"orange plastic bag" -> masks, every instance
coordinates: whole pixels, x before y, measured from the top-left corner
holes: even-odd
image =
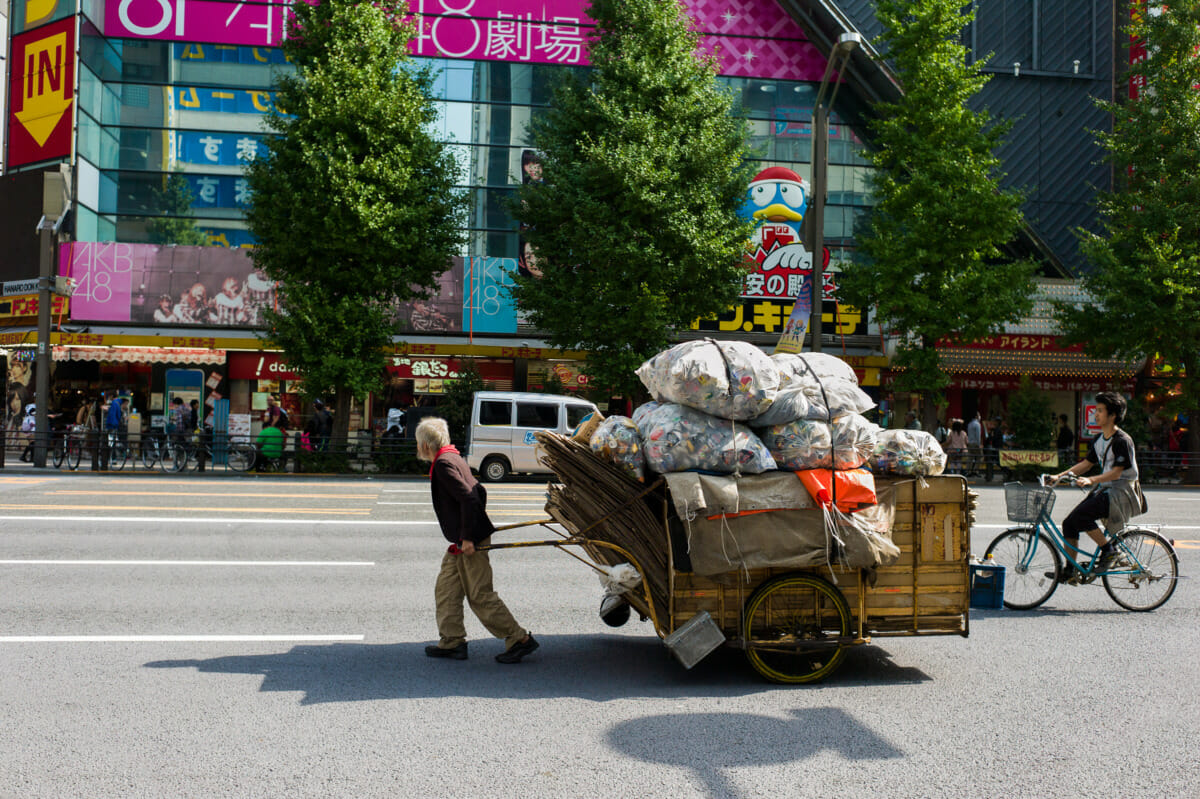
[[[863,507],[878,504],[872,472],[860,469],[848,470],[812,469],[795,472],[813,499],[822,506],[829,506],[836,495],[836,507],[846,513],[851,513]],[[833,483],[835,490],[831,495],[831,483]]]

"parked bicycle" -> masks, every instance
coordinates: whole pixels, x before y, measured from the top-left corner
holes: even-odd
[[[108,458],[108,468],[115,471],[122,470],[131,457],[130,449],[126,433],[122,430],[109,430],[101,434],[107,436]]]
[[[225,434],[202,433],[198,431],[181,438],[171,435],[160,441],[159,464],[164,471],[176,473],[191,469],[198,469],[201,462],[217,465],[225,465],[233,471],[245,472],[254,465],[257,454],[254,445],[238,440],[232,440]]]
[[[1004,605],[1009,608],[1022,610],[1035,608],[1047,601],[1056,589],[1068,563],[1077,562],[1078,584],[1090,584],[1100,579],[1110,597],[1121,607],[1135,611],[1148,611],[1160,607],[1173,595],[1178,577],[1178,561],[1173,541],[1146,527],[1130,526],[1113,538],[1118,554],[1112,566],[1103,570],[1098,568],[1100,551],[1088,554],[1069,544],[1050,516],[1055,500],[1055,487],[1046,484],[1046,476],[1042,475],[1036,488],[1010,482],[1004,486],[1008,520],[1023,525],[1005,530],[990,543],[984,556],[992,556],[996,564],[1005,567]]]
[[[52,461],[55,468],[59,468],[65,463],[70,470],[76,470],[81,462],[83,451],[86,443],[87,429],[81,425],[71,425],[66,431],[55,431],[52,446]]]

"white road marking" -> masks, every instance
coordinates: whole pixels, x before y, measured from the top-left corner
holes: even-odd
[[[405,525],[437,526],[437,521],[391,521],[360,519],[294,519],[195,517],[186,518],[178,517],[125,516],[113,517],[87,516],[17,515],[2,515],[0,521],[74,521],[81,522],[156,523],[176,525],[189,523],[196,524],[247,524],[264,525],[269,524],[292,525],[356,525],[360,526]]]
[[[31,559],[0,559],[0,565],[52,565],[75,566],[220,566],[247,567],[374,567],[376,562],[336,561],[229,561],[207,560],[69,560]]]
[[[57,635],[35,636],[0,636],[0,643],[104,643],[211,642],[261,642],[364,641],[365,635],[358,635]]]
[[[374,504],[381,505],[404,506],[422,506],[432,508],[431,502],[400,502],[378,501]],[[530,502],[520,503],[504,503],[488,502],[487,506],[489,510],[496,507],[516,507],[523,508],[530,507]]]

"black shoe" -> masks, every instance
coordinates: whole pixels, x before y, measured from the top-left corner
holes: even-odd
[[[1078,582],[1080,573],[1073,562],[1066,565],[1056,574],[1053,572],[1045,572],[1044,575],[1047,579],[1056,579],[1061,584]]]
[[[445,648],[435,645],[426,646],[425,651],[427,656],[435,658],[444,658],[458,660],[466,660],[468,657],[468,644],[464,642],[453,648]]]
[[[512,664],[518,663],[526,656],[530,654],[539,648],[539,644],[530,633],[525,641],[516,643],[504,652],[495,657],[496,661],[501,663]]]
[[[1114,546],[1111,550],[1107,551],[1101,550],[1099,558],[1093,569],[1094,573],[1102,573],[1111,569],[1116,562],[1119,554]]]

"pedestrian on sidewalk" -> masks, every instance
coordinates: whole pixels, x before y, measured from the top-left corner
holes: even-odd
[[[505,640],[506,650],[495,657],[498,662],[516,664],[540,646],[529,631],[521,627],[493,588],[493,576],[488,553],[480,550],[488,545],[495,528],[486,512],[486,492],[450,440],[448,425],[444,419],[430,416],[423,419],[416,429],[417,451],[419,459],[432,462],[430,472],[432,501],[443,535],[450,544],[443,559],[435,587],[436,614],[439,637],[438,644],[425,647],[429,657],[465,660],[468,656],[463,604],[465,599],[481,623],[492,635]]]

